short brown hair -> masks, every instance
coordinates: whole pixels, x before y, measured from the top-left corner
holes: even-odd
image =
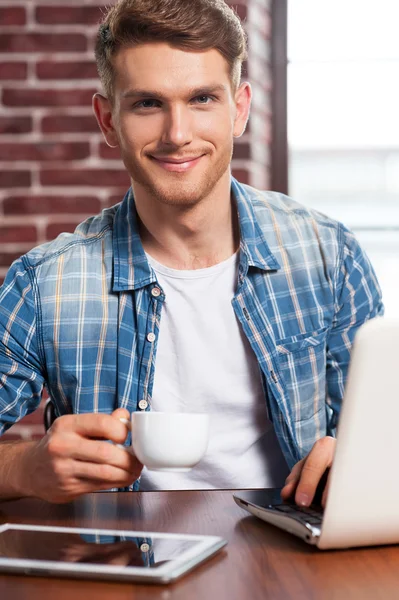
[[[109,100],[113,100],[114,69],[112,60],[120,48],[148,42],[166,42],[177,48],[202,51],[215,48],[223,55],[229,66],[231,83],[234,89],[240,82],[242,62],[247,58],[247,39],[240,19],[224,0],[120,0],[108,10],[100,26],[96,41],[95,54],[99,76],[104,88],[105,93]]]

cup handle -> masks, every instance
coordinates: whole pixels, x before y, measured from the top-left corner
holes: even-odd
[[[124,445],[120,444],[115,444],[117,447],[131,453],[134,457],[133,447],[132,444],[128,447]],[[130,420],[123,418],[119,418],[120,421],[125,424],[130,431],[131,431],[131,424]]]

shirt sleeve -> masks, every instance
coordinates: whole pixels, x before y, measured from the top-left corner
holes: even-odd
[[[44,383],[43,368],[39,354],[37,335],[36,310],[31,280],[22,259],[18,259],[10,268],[3,285],[0,289],[0,436],[23,416],[34,411],[40,403]]]
[[[338,266],[335,305],[335,313],[331,330],[327,342],[327,403],[331,417],[330,422],[329,433],[334,435],[343,398],[348,371],[351,351],[355,335],[359,327],[369,319],[383,315],[384,310],[381,295],[381,291],[375,273],[367,256],[360,246],[352,232],[342,227],[342,251]]]

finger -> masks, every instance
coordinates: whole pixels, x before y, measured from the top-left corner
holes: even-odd
[[[111,416],[118,419],[127,421],[130,425],[130,414],[128,410],[124,408],[119,408],[114,411],[113,411]]]
[[[105,489],[104,484],[94,480],[72,477],[71,477],[61,485],[53,485],[51,489],[40,495],[43,499],[52,503],[60,504],[72,501],[80,496]],[[114,487],[124,487],[125,483],[124,485]]]
[[[292,482],[298,479],[301,471],[302,470],[305,459],[302,459],[294,465],[294,466],[290,473],[287,477],[285,483],[287,484]]]
[[[72,445],[70,456],[77,461],[100,464],[107,464],[124,470],[130,472],[137,470],[137,465],[141,464],[131,452],[127,452],[124,447],[119,447],[105,441],[99,441],[81,438],[78,443]]]
[[[116,418],[119,420],[126,426],[127,430],[127,436],[131,429],[131,418],[130,414],[128,410],[123,408],[119,408],[112,412],[112,417]]]
[[[85,414],[69,415],[57,418],[52,426],[50,434],[53,435],[63,432],[73,432],[84,438],[95,438],[106,439],[122,444],[125,440],[127,435],[126,426],[119,420],[108,414],[90,413]]]
[[[302,460],[296,463],[290,473],[286,479],[285,484],[281,491],[281,495],[283,499],[288,499],[293,493],[299,480],[302,469],[306,459],[302,459]]]
[[[127,487],[133,484],[135,480],[139,477],[140,473],[136,474],[132,474],[128,477],[114,478],[110,481],[104,481],[97,479],[74,477],[69,478],[65,484],[58,486],[53,486],[50,492],[43,495],[41,497],[47,501],[59,504],[70,502],[79,497],[86,494],[106,490],[112,488],[120,488]]]
[[[295,501],[298,505],[309,506],[312,502],[319,482],[327,467],[331,466],[333,457],[333,453],[335,446],[335,440],[329,437],[325,437],[318,441],[313,447],[305,461],[295,493]]]
[[[325,508],[330,485],[331,473],[331,469],[330,472],[328,475],[327,482],[323,492],[322,498],[322,502],[321,503],[323,508]]]
[[[107,489],[111,487],[124,487],[130,485],[140,476],[142,466],[137,460],[136,468],[131,471],[127,471],[123,469],[110,465],[104,464],[89,463],[76,461],[76,465],[74,471],[74,477],[78,479],[88,480],[95,484],[98,483],[101,487],[101,489]]]
[[[129,452],[127,447],[104,441],[85,438],[70,432],[66,433],[65,432],[50,436],[46,440],[47,449],[51,462],[56,466],[60,464],[66,466],[66,459],[69,459],[68,464],[80,461],[101,464],[108,464],[129,471],[135,471],[139,462],[133,453]]]

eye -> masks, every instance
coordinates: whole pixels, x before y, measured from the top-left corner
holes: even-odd
[[[139,108],[150,109],[156,107],[158,104],[156,100],[152,99],[145,99],[139,102],[134,105],[134,108]]]
[[[211,96],[203,94],[203,95],[198,96],[193,100],[200,104],[209,104],[214,99]]]

